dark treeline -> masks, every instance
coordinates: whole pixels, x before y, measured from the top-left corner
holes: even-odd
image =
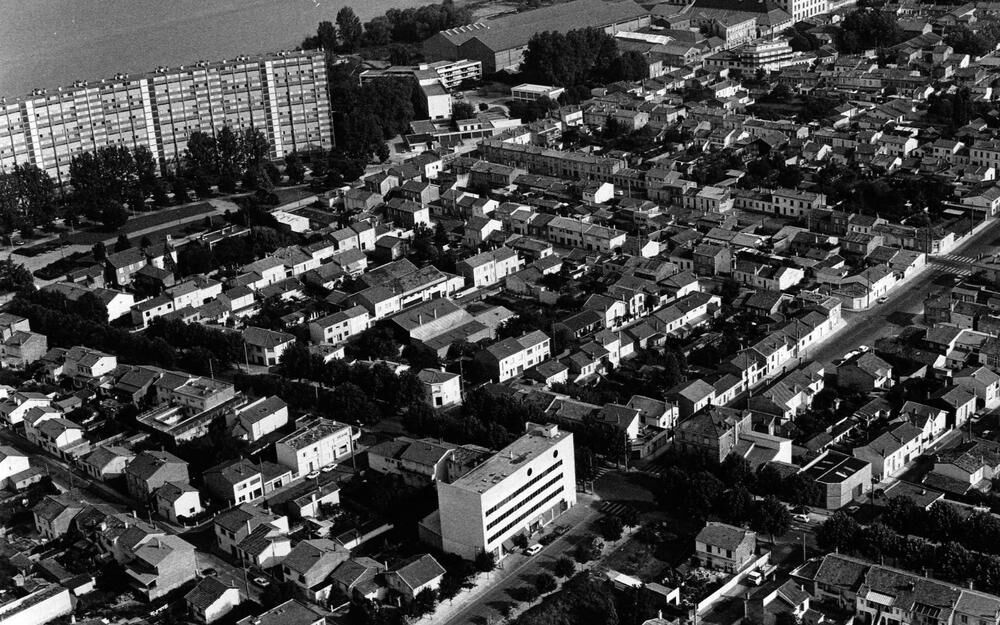
[[[817,541],[820,547],[827,551],[835,550],[877,562],[882,560],[887,564],[913,571],[918,571],[932,577],[964,586],[970,583],[978,590],[993,593],[1000,592],[1000,557],[992,554],[971,550],[953,537],[942,536],[940,543],[895,531],[890,525],[879,523],[863,526],[846,514],[839,512],[820,526],[817,532]],[[897,520],[889,518],[889,523],[896,524]]]
[[[536,34],[530,39],[521,69],[526,78],[537,82],[565,87],[604,84],[619,81],[632,81],[648,77],[648,64],[641,54],[632,51],[621,53],[613,36],[598,28],[586,28],[563,33],[548,31]]]
[[[440,31],[470,23],[473,17],[470,8],[458,7],[450,0],[437,4],[430,4],[413,8],[388,10],[383,16],[376,17],[362,25],[351,7],[343,7],[338,13],[334,22],[320,21],[316,34],[308,37],[300,44],[303,49],[321,48],[350,53],[365,47],[375,47],[393,44],[412,44],[419,43]]]
[[[81,345],[116,355],[120,362],[131,364],[146,364],[169,368],[177,367],[199,374],[222,371],[243,358],[243,340],[238,334],[180,321],[156,320],[146,333],[134,333],[108,324],[104,304],[88,293],[75,302],[70,302],[61,294],[42,291],[24,292],[19,294],[8,304],[7,311],[28,318],[34,331],[46,335],[50,347],[70,347]]]
[[[361,169],[373,155],[383,162],[390,155],[385,140],[409,131],[410,121],[427,113],[421,110],[415,81],[407,78],[382,78],[359,85],[357,79],[346,66],[333,66],[330,78],[331,107],[334,112],[334,129],[337,147],[332,151],[329,165],[332,170],[340,170],[344,181],[352,180],[352,174],[357,173],[358,163],[343,163],[344,160],[360,160]]]

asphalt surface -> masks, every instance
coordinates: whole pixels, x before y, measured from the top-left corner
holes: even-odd
[[[893,323],[908,315],[917,315],[922,312],[924,299],[937,288],[933,283],[951,271],[946,267],[938,266],[928,261],[928,266],[909,282],[889,291],[888,300],[882,304],[875,303],[868,310],[856,312],[845,311],[846,326],[830,339],[807,353],[805,358],[827,365],[847,352],[861,345],[871,345],[878,339],[895,334],[902,327]],[[1000,234],[1000,220],[990,224],[948,253],[948,255],[960,255],[974,257],[981,253],[986,253],[995,248],[994,241]]]

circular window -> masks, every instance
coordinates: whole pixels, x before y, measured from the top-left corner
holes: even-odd
[[[532,468],[528,468],[527,471],[527,476],[531,477],[533,470],[532,472]]]
[[[558,450],[554,450],[553,453],[553,457],[556,458],[557,458],[559,453]]]

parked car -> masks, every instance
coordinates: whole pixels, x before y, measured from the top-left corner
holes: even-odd
[[[333,471],[336,467],[336,465],[332,464],[322,467],[321,472],[323,473],[327,473]]]
[[[311,471],[313,472],[309,472],[306,476],[307,479],[313,479],[317,478],[320,474],[320,471]]]
[[[526,548],[525,553],[530,556],[532,556],[540,552],[543,548],[541,544],[535,543]]]

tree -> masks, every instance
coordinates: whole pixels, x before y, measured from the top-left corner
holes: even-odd
[[[195,131],[190,135],[182,158],[183,170],[185,176],[192,181],[213,180],[219,175],[219,158],[217,142],[213,136],[200,131]],[[193,185],[198,189],[198,182]]]
[[[719,497],[724,490],[724,485],[718,478],[706,471],[699,471],[693,475],[684,477],[684,496],[683,505],[689,514],[698,519],[707,519]]]
[[[103,241],[98,241],[92,248],[92,254],[96,262],[101,263],[107,258],[107,252],[106,247]]]
[[[553,575],[546,573],[540,573],[535,579],[535,587],[539,594],[545,594],[554,591],[558,586],[557,582]]]
[[[365,45],[372,46],[383,46],[390,43],[392,35],[392,25],[386,17],[380,16],[368,21],[364,26],[365,30],[364,39]]]
[[[470,103],[462,101],[455,101],[452,106],[452,117],[457,120],[473,118],[476,114],[475,108]]]
[[[621,538],[624,529],[624,525],[620,518],[614,515],[608,515],[601,518],[598,525],[601,536],[607,541],[612,542]]]
[[[345,6],[340,9],[336,16],[336,22],[341,44],[340,48],[343,52],[352,53],[356,51],[361,45],[363,34],[363,28],[360,20],[355,14],[351,7]]]
[[[50,176],[43,170],[32,164],[15,164],[13,171],[13,177],[16,184],[17,203],[27,225],[32,226],[37,226],[50,223],[55,214],[55,186]]]
[[[557,560],[554,566],[554,571],[557,576],[564,578],[571,577],[575,572],[575,564],[570,558],[563,556]]]
[[[861,528],[855,519],[843,512],[838,511],[832,516],[820,525],[816,533],[817,544],[825,551],[844,550],[856,544]]]
[[[744,486],[738,486],[725,492],[720,499],[719,508],[718,512],[726,522],[736,525],[742,525],[748,522],[753,513],[755,504],[753,496]]]
[[[270,150],[270,145],[264,132],[254,126],[250,126],[241,133],[240,140],[240,146],[247,170],[263,164],[267,161]]]
[[[582,564],[593,560],[599,557],[603,548],[603,542],[596,537],[592,536],[579,542],[574,550],[573,555],[577,562]]]
[[[664,357],[663,378],[663,387],[668,389],[683,381],[683,373],[681,365],[677,355],[673,350],[667,350]]]
[[[285,170],[284,172],[288,179],[289,183],[294,184],[301,184],[305,176],[305,169],[301,162],[301,160],[296,152],[293,152],[285,157]]]
[[[22,264],[15,264],[9,256],[8,258],[0,262],[0,292],[6,293],[24,291],[29,291],[34,289],[34,280],[30,271]]]
[[[760,533],[766,533],[770,535],[772,544],[776,535],[782,535],[789,530],[791,523],[791,516],[787,508],[775,496],[768,496],[764,500],[756,502],[750,521],[751,528]]]
[[[392,65],[406,65],[410,64],[412,57],[409,48],[403,45],[393,45],[389,51],[389,60]]]
[[[320,47],[326,50],[335,50],[337,46],[337,34],[336,29],[332,22],[324,20],[320,22],[317,29],[316,47]]]
[[[143,145],[139,145],[132,152],[133,156],[137,187],[142,196],[145,197],[154,193],[159,184],[159,180],[157,174],[158,167],[153,154],[147,146]]]
[[[123,232],[118,235],[114,248],[115,252],[121,252],[131,248],[132,246],[131,241],[126,233]]]
[[[484,550],[477,554],[474,565],[477,571],[482,572],[488,572],[494,570],[496,566],[496,556],[493,552]]]
[[[411,609],[412,613],[417,616],[427,614],[433,611],[437,604],[437,594],[433,588],[426,588],[415,595]]]
[[[896,44],[902,39],[903,33],[896,20],[896,16],[886,11],[864,8],[859,8],[849,13],[844,19],[836,41],[838,49],[842,52],[853,53],[872,48],[885,48]]]
[[[952,47],[956,54],[968,54],[974,56],[981,56],[989,52],[992,47],[990,41],[974,32],[964,25],[957,25],[946,30],[944,36],[944,43]]]
[[[111,200],[106,202],[100,214],[100,222],[106,231],[113,231],[118,229],[125,225],[128,220],[128,214],[121,203]]]
[[[217,134],[216,143],[219,169],[218,182],[220,190],[224,192],[231,193],[235,191],[237,182],[243,175],[245,168],[246,160],[240,136],[227,124]]]

